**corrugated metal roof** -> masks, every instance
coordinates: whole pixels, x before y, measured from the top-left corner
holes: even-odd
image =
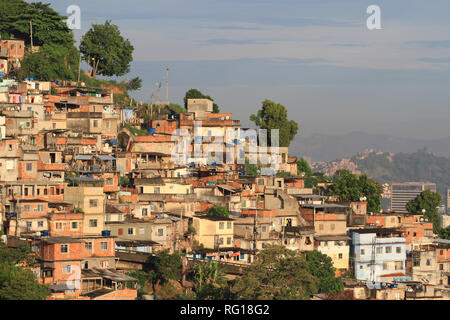
[[[111,161],[116,160],[116,158],[112,156],[108,155],[97,155],[96,158],[97,158],[104,161]]]

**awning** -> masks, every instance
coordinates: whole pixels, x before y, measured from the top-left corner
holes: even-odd
[[[91,160],[93,159],[93,155],[79,155],[75,157],[75,160]]]

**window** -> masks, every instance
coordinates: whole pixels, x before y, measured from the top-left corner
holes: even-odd
[[[83,267],[84,269],[88,269],[89,267],[87,260],[85,263],[84,261]]]
[[[155,195],[156,194],[160,194],[160,187],[155,187],[154,190]]]
[[[262,232],[266,232],[267,228],[268,227],[264,226],[262,228]]]
[[[104,268],[104,269],[109,267],[109,261],[102,261],[102,268]]]
[[[444,270],[444,265],[443,264],[439,264],[439,270]]]
[[[382,247],[377,247],[376,250],[377,255],[378,254],[382,254]]]
[[[365,249],[361,249],[361,255],[365,255]]]
[[[385,249],[385,253],[391,253],[392,251],[392,247],[391,246],[387,246]]]
[[[92,249],[92,242],[85,242],[85,250],[87,250],[91,251]]]
[[[363,269],[363,265],[360,265],[360,269],[362,270]]]
[[[328,246],[328,241],[323,241],[323,246]]]
[[[58,229],[62,229],[62,223],[60,222],[56,222],[55,224],[55,228]]]
[[[134,228],[128,228],[128,235],[133,235],[134,233]]]
[[[401,247],[396,247],[396,253],[399,254],[403,251],[402,250]]]
[[[219,222],[219,229],[222,230],[224,229],[224,222]]]
[[[30,210],[30,206],[28,205],[24,205],[24,212],[29,212]]]
[[[343,258],[343,254],[341,253],[339,253],[338,256],[339,259],[342,259]]]
[[[114,181],[113,178],[107,178],[106,180],[106,184],[107,186],[111,186],[114,185]]]
[[[223,245],[224,241],[224,238],[219,238],[219,245]]]
[[[264,184],[264,179],[258,179],[258,185],[263,186]]]
[[[89,226],[92,227],[97,227],[97,219],[90,219],[89,222]]]
[[[431,265],[431,260],[429,259],[426,260],[426,265],[429,266]]]
[[[78,222],[72,222],[71,224],[71,228],[74,229],[78,229]]]
[[[389,263],[385,262],[383,264],[383,270],[388,270],[388,264]]]
[[[32,171],[32,163],[26,163],[26,171]]]
[[[403,262],[401,261],[396,261],[395,264],[395,270],[402,270],[403,268]]]
[[[32,222],[28,221],[26,223],[26,227],[29,228],[33,227],[32,226]]]
[[[43,227],[44,226],[44,222],[42,221],[38,221],[37,225],[38,223],[38,227]]]
[[[163,236],[163,231],[165,230],[161,229],[158,229],[158,236]]]
[[[70,264],[68,265],[63,266],[63,273],[66,274],[70,274],[72,273],[72,269]]]
[[[92,208],[99,206],[98,205],[98,199],[90,199],[89,202],[89,207]]]
[[[232,228],[232,224],[231,221],[228,221],[227,224],[227,229],[231,229]]]
[[[147,208],[143,208],[142,211],[142,216],[144,216],[144,217],[148,215],[148,209]]]
[[[64,244],[60,245],[60,252],[63,253],[67,253],[68,251],[68,246],[67,244]]]
[[[35,211],[40,212],[44,211],[43,205],[41,204],[40,203],[37,207],[37,210]]]
[[[227,245],[230,245],[231,243],[231,237],[227,237]]]
[[[94,120],[93,123],[93,127],[96,128],[98,127],[98,120]]]
[[[107,250],[108,248],[108,242],[101,242],[100,249],[103,250]]]

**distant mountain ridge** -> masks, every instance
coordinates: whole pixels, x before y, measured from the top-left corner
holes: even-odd
[[[438,156],[428,152],[425,148],[412,153],[394,153],[367,151],[363,153],[359,153],[353,157],[334,161],[314,163],[315,170],[323,172],[329,176],[332,176],[336,170],[341,169],[351,170],[352,172],[369,175],[368,177],[380,183],[405,182],[431,182],[436,183],[438,192],[445,197],[448,188],[450,188],[450,158]]]
[[[347,134],[334,136],[322,134],[315,134],[307,137],[297,136],[290,146],[290,153],[296,156],[309,158],[313,161],[330,161],[342,158],[349,158],[360,152],[368,149],[372,149],[376,151],[397,153],[401,152],[406,153],[413,153],[420,149],[426,148],[430,152],[438,156],[450,157],[450,137],[441,139],[429,140],[424,140],[408,138],[403,138],[380,134],[372,134],[361,132],[352,132]]]

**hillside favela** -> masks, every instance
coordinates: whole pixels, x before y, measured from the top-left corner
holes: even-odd
[[[370,144],[350,144],[345,135],[328,145],[320,138],[303,134],[303,125],[316,120],[301,112],[303,95],[296,96],[297,106],[288,105],[281,95],[270,94],[270,89],[248,90],[256,104],[248,104],[246,108],[227,108],[242,98],[238,92],[222,102],[221,93],[189,78],[198,76],[182,63],[153,62],[152,70],[139,73],[135,58],[147,40],[126,35],[115,16],[85,24],[83,6],[72,8],[21,0],[0,0],[0,300],[425,300],[450,300],[450,171],[450,159],[418,142],[407,150]],[[156,54],[165,41],[149,35],[147,55]],[[222,78],[221,67],[211,68],[214,78]],[[202,50],[220,42],[204,40]],[[314,127],[315,132],[328,129],[325,123]],[[208,79],[204,66],[195,66]]]

